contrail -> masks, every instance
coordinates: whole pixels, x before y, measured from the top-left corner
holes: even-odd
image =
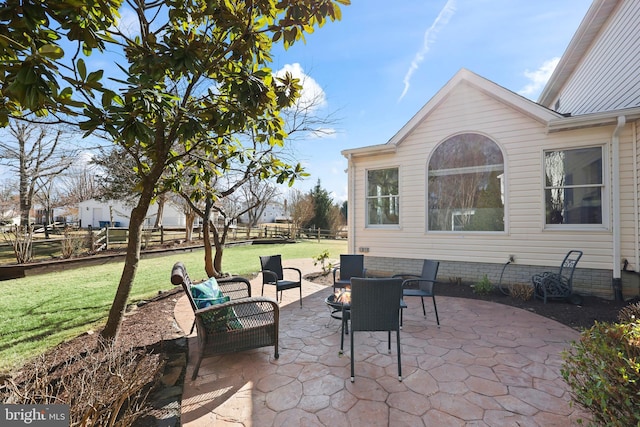
[[[402,99],[408,91],[410,84],[410,80],[413,74],[418,68],[420,64],[423,60],[430,47],[435,40],[435,37],[440,30],[449,22],[455,11],[455,0],[448,0],[447,2],[431,26],[426,31],[424,37],[424,43],[422,49],[416,53],[408,70],[403,80],[404,84],[404,89],[398,101]]]

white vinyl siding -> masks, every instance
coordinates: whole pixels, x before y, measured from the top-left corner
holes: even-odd
[[[532,265],[557,265],[569,249],[579,249],[585,252],[582,263],[585,268],[611,269],[612,237],[608,222],[603,229],[589,232],[568,230],[545,231],[542,154],[545,150],[578,148],[598,145],[610,141],[613,126],[547,134],[545,125],[470,85],[462,83],[452,88],[445,98],[398,144],[396,153],[370,156],[354,156],[353,161],[355,175],[354,206],[364,206],[366,169],[401,166],[400,195],[402,202],[399,228],[388,230],[367,228],[364,212],[355,212],[354,249],[368,248],[367,256],[406,258],[410,259],[431,258],[442,260],[505,263],[510,254],[515,254],[517,263]],[[486,135],[500,146],[504,156],[505,182],[505,233],[432,233],[427,231],[427,210],[426,195],[428,163],[432,150],[449,136],[461,132],[476,132]],[[630,185],[625,174],[623,185]]]
[[[639,271],[638,258],[637,260],[640,242],[639,230],[638,230],[640,218],[639,217],[640,209],[638,197],[639,188],[637,182],[640,175],[640,159],[637,158],[640,156],[640,141],[636,122],[627,128],[620,135],[621,142],[620,147],[620,213],[621,235],[621,258],[627,260],[629,270]]]
[[[638,70],[640,66],[640,38],[635,34],[640,24],[640,1],[623,1],[610,19],[569,80],[562,89],[558,97],[549,105],[553,107],[559,99],[557,110],[562,113],[570,113],[574,116],[589,113],[608,111],[640,106],[640,79],[638,79]]]

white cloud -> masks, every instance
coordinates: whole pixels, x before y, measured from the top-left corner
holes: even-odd
[[[288,72],[295,78],[299,79],[302,89],[299,100],[297,100],[298,108],[302,110],[314,111],[322,107],[326,106],[327,102],[325,93],[321,86],[311,77],[305,73],[299,62],[292,64],[287,64],[274,74],[278,77],[283,77],[286,72]]]
[[[526,70],[523,75],[529,79],[529,83],[522,89],[518,93],[523,96],[531,98],[537,96],[549,79],[556,67],[560,59],[558,56],[544,62],[541,67],[534,71]]]
[[[423,61],[431,46],[435,41],[436,35],[446,26],[456,10],[456,4],[455,0],[448,0],[443,8],[430,27],[426,31],[424,35],[424,42],[422,48],[416,53],[408,70],[403,80],[404,88],[399,100],[400,101],[405,96],[409,89],[411,77]]]

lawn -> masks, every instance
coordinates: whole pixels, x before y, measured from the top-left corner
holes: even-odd
[[[0,282],[0,372],[6,372],[18,367],[27,360],[36,356],[64,341],[89,330],[98,331],[104,324],[119,281],[123,263],[119,262],[97,266],[85,267]],[[348,252],[346,240],[324,240],[322,241],[305,241],[293,244],[256,245],[230,247],[225,250],[223,260],[223,271],[238,275],[252,275],[260,271],[259,255],[282,254],[284,260],[289,259],[312,258],[328,249],[331,259],[339,259],[339,254]],[[174,262],[181,261],[185,264],[194,280],[205,278],[203,249],[141,260],[130,296],[131,304],[172,288],[170,281],[170,272]]]

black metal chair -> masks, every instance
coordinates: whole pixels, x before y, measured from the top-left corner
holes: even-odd
[[[398,379],[402,382],[400,336],[400,302],[402,294],[402,279],[396,278],[351,278],[351,300],[348,318],[350,322],[351,376],[351,382],[355,381],[354,368],[354,336],[356,331],[388,331],[388,350],[391,354],[391,332],[395,330],[397,338]],[[346,317],[343,315],[343,322],[347,322]]]
[[[364,255],[354,254],[340,254],[340,262],[339,266],[333,269],[333,287],[334,291],[339,288],[344,288],[350,285],[350,281],[352,277],[366,277],[366,270],[364,267]]]
[[[438,327],[440,324],[435,297],[434,286],[437,281],[436,279],[439,266],[439,261],[429,260],[424,260],[421,274],[420,276],[411,274],[397,274],[392,277],[396,278],[400,277],[404,279],[402,287],[403,287],[403,297],[421,297],[423,313],[426,319],[426,311],[424,301],[424,297],[431,297],[433,302],[435,315]]]
[[[270,256],[260,256],[261,270],[263,278],[262,291],[261,295],[264,295],[264,285],[272,285],[276,287],[276,300],[278,303],[278,290],[280,293],[280,303],[282,300],[282,291],[290,289],[299,288],[300,296],[300,305],[302,308],[302,290],[301,288],[302,274],[300,269],[292,267],[284,267],[283,269],[281,255],[274,255]],[[291,278],[285,279],[284,274],[284,270],[291,270],[297,278],[292,280]]]
[[[545,272],[533,275],[532,280],[534,288],[534,297],[541,299],[546,303],[548,299],[569,299],[573,297],[572,284],[573,276],[578,262],[584,253],[578,250],[570,250],[566,255],[562,263],[558,272]]]

